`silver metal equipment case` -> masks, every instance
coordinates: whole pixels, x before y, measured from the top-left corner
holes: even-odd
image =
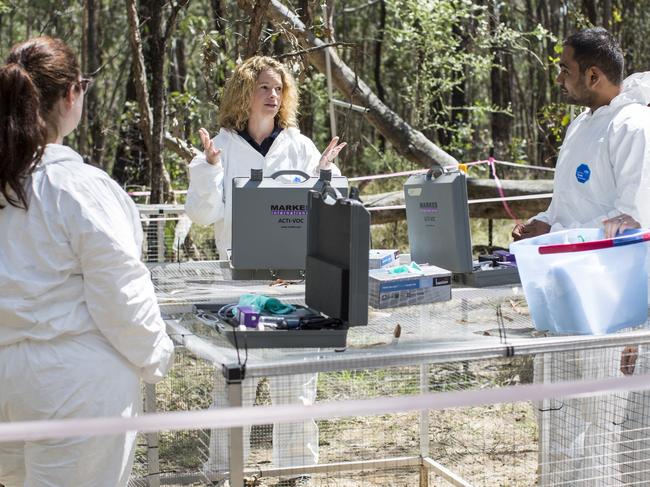
[[[365,326],[368,322],[368,259],[370,236],[370,215],[359,200],[344,198],[325,183],[319,191],[310,191],[307,206],[309,213],[305,292],[306,309],[312,312],[312,317],[299,326],[289,329],[241,330],[221,318],[216,324],[217,331],[227,338],[236,348],[345,348],[348,328],[352,326]],[[194,305],[197,312],[208,312],[214,315],[227,303],[203,303]],[[296,320],[301,311],[293,315],[281,315],[288,321]],[[313,313],[321,318],[314,319]],[[324,325],[318,324],[321,319]]]
[[[343,195],[347,195],[347,178],[340,176],[331,177],[331,171],[321,171],[321,177],[311,177],[304,172],[291,170],[279,171],[265,178],[260,170],[253,169],[250,177],[237,177],[233,179],[232,196],[232,240],[231,261],[233,279],[254,279],[261,280],[282,278],[287,279],[302,279],[304,275],[307,240],[307,223],[310,215],[307,206],[308,194],[310,190],[320,191],[326,180]]]
[[[441,171],[436,177],[432,168],[425,174],[411,175],[404,185],[404,189],[411,259],[420,264],[428,263],[452,271],[456,282],[477,287],[510,284],[519,282],[519,276],[516,267],[501,266],[483,270],[473,263],[469,218],[467,188],[465,175],[459,171]]]

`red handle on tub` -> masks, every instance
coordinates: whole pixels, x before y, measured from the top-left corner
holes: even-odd
[[[644,231],[612,238],[585,242],[546,245],[540,246],[538,250],[539,254],[552,254],[578,252],[603,249],[612,247],[628,245],[650,241],[650,231]]]

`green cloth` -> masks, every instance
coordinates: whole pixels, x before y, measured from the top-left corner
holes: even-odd
[[[412,273],[419,274],[423,273],[419,265],[415,262],[411,262],[411,265],[402,265],[386,269],[389,274],[395,274]]]
[[[285,315],[295,311],[295,307],[289,304],[285,304],[278,299],[262,295],[244,294],[239,298],[238,306],[249,306],[257,308],[260,311],[265,311],[274,314]]]

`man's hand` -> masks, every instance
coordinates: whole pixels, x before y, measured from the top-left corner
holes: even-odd
[[[527,223],[521,223],[515,226],[512,232],[512,236],[515,241],[538,236],[549,232],[551,227],[547,223],[537,220],[533,220]]]
[[[206,159],[209,164],[216,166],[220,165],[221,161],[220,155],[221,153],[221,149],[216,148],[213,143],[209,135],[208,131],[204,128],[199,128],[199,136],[201,140],[203,146]]]
[[[621,355],[620,364],[620,371],[625,375],[632,375],[635,369],[635,365],[638,355],[638,346],[626,346],[623,351]]]
[[[622,214],[618,216],[604,221],[603,222],[605,234],[605,238],[614,238],[617,234],[629,229],[640,228],[640,224],[634,219],[630,216],[626,214]]]
[[[346,141],[338,145],[339,137],[334,137],[331,141],[328,146],[322,154],[319,164],[318,169],[331,169],[333,161],[339,153],[347,144]]]

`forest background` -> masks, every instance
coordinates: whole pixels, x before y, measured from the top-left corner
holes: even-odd
[[[328,89],[325,74],[325,50],[330,53],[334,82],[333,97],[342,102],[335,110],[337,133],[349,144],[337,161],[346,176],[359,176],[415,169],[452,161],[473,161],[493,154],[497,159],[530,165],[553,167],[566,126],[581,109],[564,104],[554,83],[563,38],[581,28],[596,25],[610,29],[624,48],[627,75],[650,67],[650,0],[518,0],[506,2],[490,0],[325,0],[323,4],[310,0],[58,0],[0,0],[0,56],[5,57],[14,43],[43,33],[64,39],[78,51],[84,75],[94,78],[79,129],[66,140],[89,163],[107,170],[124,188],[150,188],[150,202],[171,202],[174,198],[171,188],[187,188],[186,164],[199,146],[198,127],[205,126],[212,134],[217,132],[217,114],[224,82],[238,61],[256,53],[275,56],[288,64],[299,82],[301,101],[300,128],[322,151],[331,137]],[[549,178],[549,174],[500,166],[501,179]],[[375,182],[363,190],[377,193],[400,189],[403,179]],[[488,178],[488,168],[480,165],[469,172],[471,177]],[[367,114],[350,108],[348,102],[368,109]]]

